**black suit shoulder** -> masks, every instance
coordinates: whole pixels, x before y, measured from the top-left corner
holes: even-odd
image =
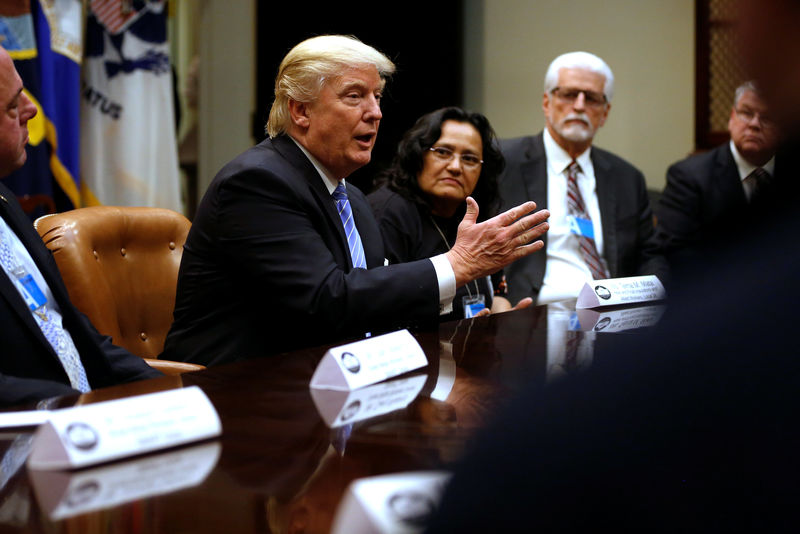
[[[692,255],[703,248],[704,244],[714,240],[715,233],[722,231],[728,220],[747,209],[747,203],[738,170],[728,143],[708,152],[691,156],[675,163],[668,168],[665,186],[656,209],[658,242],[663,252],[669,257],[673,266],[677,266],[685,255]]]

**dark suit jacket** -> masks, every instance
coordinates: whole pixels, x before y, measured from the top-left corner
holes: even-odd
[[[622,159],[606,151],[592,147],[591,157],[595,172],[597,193],[602,222],[604,255],[611,277],[621,277],[654,274],[666,283],[668,272],[666,261],[659,252],[654,233],[652,215],[645,182],[642,173]],[[501,149],[506,159],[506,168],[499,181],[503,211],[528,200],[536,201],[538,209],[547,208],[547,165],[542,134],[501,141]],[[505,269],[509,285],[509,298],[513,303],[527,296],[537,297],[543,282],[546,264],[547,234],[543,236],[546,249],[516,261]]]
[[[219,172],[202,200],[186,242],[179,275],[174,323],[166,341],[165,358],[207,364],[215,364],[340,340],[347,337],[402,326],[414,320],[437,318],[439,307],[438,281],[429,259],[384,268],[384,253],[380,231],[364,195],[352,184],[346,185],[355,221],[363,243],[368,269],[353,269],[343,228],[335,205],[315,168],[288,135],[266,140],[237,157]]]
[[[695,252],[704,253],[707,245],[718,234],[724,232],[734,218],[742,218],[750,211],[736,164],[728,142],[708,152],[690,157],[671,165],[667,172],[667,182],[656,211],[658,222],[656,232],[663,251],[674,265],[687,260],[686,256]],[[790,158],[776,158],[776,164],[774,180],[779,180],[790,171],[784,165]]]
[[[0,214],[26,247],[50,288],[63,316],[63,325],[70,334],[80,355],[92,389],[140,379],[161,376],[161,373],[148,366],[142,359],[111,343],[111,339],[98,333],[87,318],[72,305],[54,260],[17,202],[13,193],[0,183]],[[12,281],[3,271],[0,275],[0,327],[2,331],[0,354],[0,405],[11,405],[57,395],[78,393],[69,386],[69,380],[55,352],[47,341]]]

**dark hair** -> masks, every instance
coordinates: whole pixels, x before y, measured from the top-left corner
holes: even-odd
[[[430,210],[430,205],[418,183],[418,176],[423,167],[423,159],[426,153],[441,137],[442,124],[448,120],[470,124],[475,127],[481,137],[484,162],[475,189],[471,195],[479,205],[479,220],[484,220],[495,215],[499,207],[498,178],[505,166],[505,161],[499,149],[495,133],[486,117],[479,113],[470,112],[458,107],[446,107],[426,114],[419,118],[411,129],[406,132],[398,146],[396,154],[389,168],[380,173],[375,184],[380,186],[385,184],[392,190],[417,204]],[[465,211],[465,205],[460,208],[458,213]]]

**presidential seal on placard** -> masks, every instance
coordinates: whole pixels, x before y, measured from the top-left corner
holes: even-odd
[[[340,418],[343,422],[351,419],[360,411],[361,407],[361,403],[359,400],[355,400],[346,407],[342,412]]]
[[[347,370],[355,374],[359,372],[361,368],[360,362],[356,356],[350,352],[343,352],[341,355],[341,359],[342,363]]]
[[[605,329],[612,321],[613,320],[609,317],[604,317],[598,321],[594,328],[595,331],[601,331]]]
[[[436,509],[436,504],[432,496],[422,492],[413,490],[403,490],[395,493],[390,496],[387,502],[388,508],[397,521],[407,526],[414,527],[424,527]]]
[[[597,296],[602,299],[607,300],[611,298],[611,292],[605,287],[601,285],[597,285],[599,286],[595,286],[594,290]]]
[[[84,451],[88,451],[97,446],[99,439],[98,433],[90,426],[87,423],[77,422],[69,425],[66,430],[66,442],[75,448]]]

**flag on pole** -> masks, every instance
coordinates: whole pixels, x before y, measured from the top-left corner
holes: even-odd
[[[4,183],[19,197],[27,195],[45,195],[53,199],[58,212],[81,206],[79,127],[80,119],[80,68],[82,52],[83,11],[80,0],[19,0],[0,4],[0,43],[9,52],[21,77],[28,96],[37,105],[38,113],[28,124],[29,136],[26,165],[4,179]],[[31,216],[42,214],[35,211]]]
[[[81,175],[86,184],[84,205],[98,204],[161,207],[182,212],[180,192],[171,68],[167,42],[166,0],[89,0],[88,11],[81,106]]]

